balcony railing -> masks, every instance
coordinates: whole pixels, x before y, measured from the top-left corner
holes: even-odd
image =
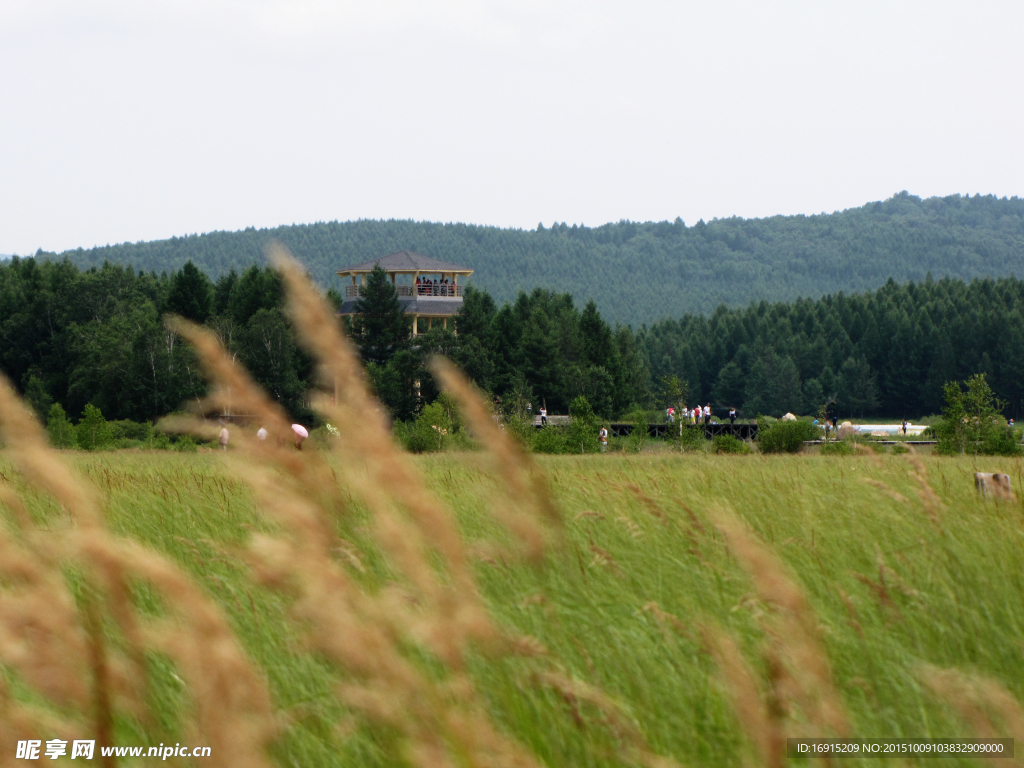
[[[463,286],[454,284],[440,285],[395,285],[399,298],[463,298]],[[351,286],[345,286],[345,299],[357,299],[361,294],[363,286]]]

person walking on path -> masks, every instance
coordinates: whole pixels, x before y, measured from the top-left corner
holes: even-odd
[[[710,426],[711,422],[711,409],[710,402],[704,406],[703,413],[705,426]]]
[[[219,434],[219,443],[222,450],[226,451],[229,439],[229,432],[226,426],[223,426]]]
[[[600,452],[607,452],[608,438],[608,429],[603,425],[599,431]]]
[[[547,421],[547,411],[546,406],[542,405],[539,412],[542,426],[546,426],[548,422]]]
[[[731,424],[734,425],[737,417],[737,412],[734,406],[733,408],[730,408],[728,414]]]

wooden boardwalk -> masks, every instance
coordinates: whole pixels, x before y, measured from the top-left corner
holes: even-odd
[[[721,435],[729,435],[744,440],[751,440],[756,439],[758,429],[756,424],[745,424],[713,423],[709,425],[700,425],[705,437],[709,439]],[[679,435],[679,424],[660,423],[648,425],[648,434],[652,437],[666,437],[670,434]],[[634,425],[629,423],[613,423],[609,425],[609,432],[615,436],[627,436],[632,433]]]

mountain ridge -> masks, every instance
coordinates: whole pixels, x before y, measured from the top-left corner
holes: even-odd
[[[404,249],[475,268],[471,282],[490,291],[499,304],[537,286],[571,293],[580,304],[593,298],[610,320],[637,326],[693,312],[709,314],[721,303],[733,308],[760,301],[784,301],[876,289],[891,278],[901,283],[948,276],[963,279],[1024,275],[1024,199],[976,195],[921,198],[903,191],[886,200],[838,212],[748,219],[733,216],[687,226],[681,220],[643,223],[624,220],[595,227],[561,224],[529,230],[468,224],[385,220],[338,221],[208,233],[36,255],[48,259],[67,259],[84,269],[108,261],[146,271],[176,271],[189,259],[214,278],[227,271],[265,263],[263,249],[272,238],[288,246],[325,288],[338,285],[334,270]]]

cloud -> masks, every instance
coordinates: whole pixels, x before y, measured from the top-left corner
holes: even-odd
[[[75,27],[80,31],[117,32],[127,35],[150,34],[158,30],[189,35],[221,34],[267,44],[324,44],[341,37],[368,34],[419,32],[478,44],[513,45],[529,40],[550,45],[573,45],[596,34],[610,33],[615,25],[606,3],[577,0],[429,0],[376,0],[372,2],[346,0],[173,0],[157,3],[142,3],[126,0],[96,0],[86,5],[72,0],[0,0],[0,36],[39,34]]]

